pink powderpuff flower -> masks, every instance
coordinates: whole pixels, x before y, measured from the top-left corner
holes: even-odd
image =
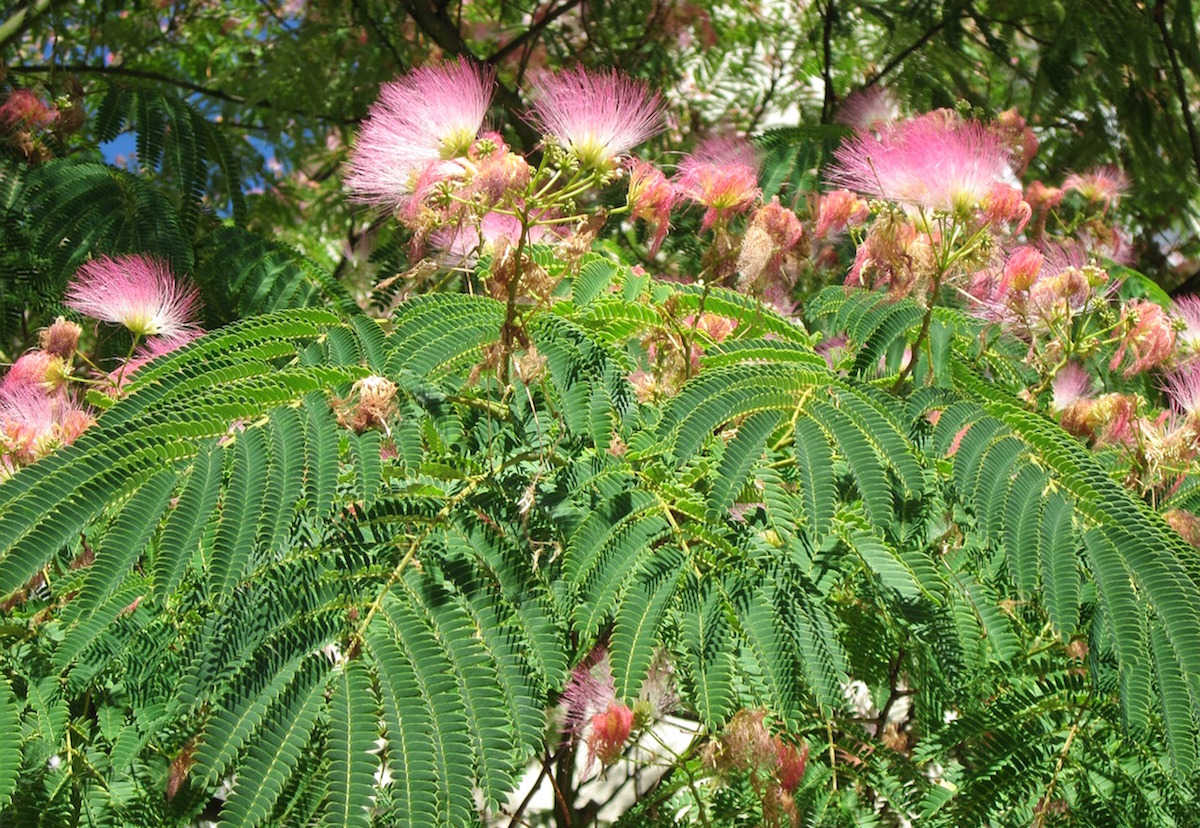
[[[1189,419],[1195,421],[1200,421],[1200,363],[1191,363],[1173,372],[1166,377],[1164,387],[1173,406],[1178,410],[1186,414]]]
[[[683,160],[675,177],[674,185],[678,194],[707,208],[701,227],[702,232],[712,227],[717,220],[748,209],[758,198],[761,192],[758,186],[759,159],[752,145],[744,139],[735,136],[707,139]]]
[[[26,385],[0,390],[0,452],[18,466],[30,464],[45,456],[59,446],[70,444],[93,422],[90,414],[78,406],[72,398],[64,394],[50,395],[40,388]]]
[[[430,239],[430,244],[437,251],[436,258],[447,267],[473,267],[481,256],[495,251],[497,243],[504,237],[513,246],[519,241],[521,232],[521,221],[514,216],[496,212],[488,212],[479,221],[478,225],[469,221],[434,232]],[[533,225],[528,229],[527,242],[533,245],[545,241],[548,235],[547,226]]]
[[[462,167],[452,161],[468,152],[482,125],[493,94],[494,71],[460,59],[455,61],[421,67],[394,81],[384,84],[361,129],[350,157],[346,186],[357,199],[394,208],[405,203],[414,192],[414,179],[429,167],[439,170],[443,176],[460,172]]]
[[[1076,191],[1092,202],[1101,204],[1105,212],[1118,201],[1120,197],[1128,191],[1130,183],[1125,173],[1116,166],[1109,165],[1095,168],[1083,174],[1072,174],[1063,182],[1063,189]]]
[[[39,345],[42,350],[65,361],[71,360],[75,353],[82,330],[81,326],[75,322],[66,320],[63,316],[59,316],[51,325],[39,332]]]
[[[1093,395],[1092,378],[1082,366],[1075,362],[1069,362],[1057,373],[1051,383],[1052,399],[1050,406],[1051,411],[1056,414],[1062,412],[1080,400],[1086,400]]]
[[[631,732],[634,719],[633,710],[626,705],[613,701],[604,712],[595,714],[591,720],[591,732],[587,740],[588,748],[588,766],[597,756],[603,765],[609,765],[619,759]]]
[[[1156,303],[1144,300],[1134,300],[1123,309],[1121,322],[1124,332],[1117,350],[1110,364],[1110,370],[1118,370],[1127,352],[1133,355],[1133,360],[1124,370],[1124,376],[1130,377],[1163,364],[1171,357],[1175,344],[1175,333],[1172,321],[1164,309]]]
[[[1037,249],[1027,245],[1023,245],[1016,248],[1012,251],[1004,268],[1004,282],[1014,290],[1027,290],[1036,280],[1045,261],[1045,255]]]
[[[655,166],[639,159],[633,159],[629,167],[629,187],[627,202],[630,206],[632,217],[647,222],[653,234],[647,251],[650,256],[654,256],[658,251],[669,229],[669,217],[675,203],[676,195],[665,175]]]
[[[87,316],[123,326],[139,337],[159,337],[170,340],[186,339],[200,331],[194,317],[199,305],[199,291],[174,277],[165,261],[141,255],[127,255],[114,258],[100,257],[81,266],[69,284],[64,301],[65,305]]]
[[[535,126],[575,156],[584,168],[608,170],[618,158],[656,134],[662,129],[661,98],[644,85],[613,70],[593,72],[578,67],[543,76],[534,82],[534,101],[529,116]]]
[[[1177,342],[1181,347],[1192,355],[1200,352],[1200,297],[1194,296],[1186,296],[1176,299],[1172,309],[1176,318],[1182,321],[1184,327],[1177,332]]]
[[[1011,174],[1009,167],[1010,153],[1003,140],[996,132],[979,123],[964,121],[950,111],[935,111],[914,119],[881,127],[878,136],[862,130],[840,146],[828,180],[860,193],[896,202],[906,206],[959,214],[970,212],[986,201],[995,185],[1004,183]]]
[[[0,382],[0,390],[10,390],[19,387],[30,387],[46,391],[60,387],[67,377],[68,371],[62,359],[42,350],[34,350],[24,354],[13,364]]]
[[[47,104],[36,93],[29,89],[15,89],[0,106],[0,128],[10,131],[19,129],[34,130],[45,128],[55,121],[59,114],[56,108]]]
[[[982,204],[984,211],[984,218],[991,225],[1007,225],[1015,222],[1016,226],[1012,231],[1013,235],[1020,234],[1033,215],[1031,206],[1023,200],[1021,191],[1004,183],[996,182],[991,187]]]
[[[860,224],[866,220],[869,215],[868,203],[849,190],[842,188],[819,196],[818,206],[816,210],[817,220],[814,233],[817,238],[824,238],[840,233],[848,227]]]
[[[895,121],[900,115],[900,109],[893,92],[883,87],[873,86],[851,92],[842,102],[835,117],[835,122],[860,130],[872,130]]]
[[[621,750],[630,733],[633,722],[633,711],[617,700],[614,680],[607,650],[603,647],[597,647],[575,668],[563,692],[561,699],[566,708],[565,730],[576,739],[582,738],[587,730],[588,758],[586,767],[588,771],[598,754],[604,764],[609,764],[620,756]]]

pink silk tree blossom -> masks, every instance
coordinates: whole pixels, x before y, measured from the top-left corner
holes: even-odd
[[[982,124],[962,120],[951,112],[937,111],[903,122],[880,126],[878,135],[862,130],[844,143],[835,153],[835,161],[829,178],[833,183],[863,194],[922,209],[958,213],[970,211],[994,198],[994,187],[998,184],[1008,185],[1011,153],[1000,134]]]
[[[576,156],[584,167],[607,169],[618,158],[659,132],[662,127],[659,95],[650,91],[646,86],[613,70],[595,72],[579,67],[541,77],[534,84],[534,102],[529,116],[534,125]]]
[[[169,340],[187,339],[201,331],[194,317],[199,307],[199,291],[174,276],[165,262],[148,256],[126,255],[113,258],[102,257],[82,265],[68,285],[64,304],[86,316],[123,326],[139,337],[158,337]]]
[[[350,157],[346,186],[357,199],[394,208],[405,203],[414,191],[415,180],[432,167],[446,177],[462,170],[451,159],[466,155],[480,130],[491,100],[494,83],[493,70],[460,60],[421,67],[381,87],[379,99],[372,105]]]
[[[761,192],[757,181],[759,161],[753,146],[744,139],[736,137],[721,137],[706,140],[681,162],[674,182],[676,190],[680,195],[707,208],[700,231],[708,230],[719,219],[744,211],[754,204]]]

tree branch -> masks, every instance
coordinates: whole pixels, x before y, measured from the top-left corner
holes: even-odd
[[[823,16],[823,62],[822,73],[824,88],[821,123],[826,124],[831,122],[836,101],[836,95],[833,87],[831,63],[832,59],[832,31],[835,12],[834,0],[828,0]]]
[[[564,4],[548,12],[539,20],[528,28],[523,33],[499,48],[484,61],[492,65],[496,65],[523,46],[525,42],[537,37],[549,24],[582,2],[582,0],[568,0]]]
[[[1190,109],[1186,84],[1170,32],[1165,20],[1166,0],[1158,0],[1153,10],[1153,18],[1160,31],[1171,64],[1176,94],[1179,100],[1186,129],[1189,138],[1193,161],[1199,180],[1200,178],[1200,139]]]
[[[0,23],[0,49],[4,48],[12,41],[21,36],[37,17],[51,10],[56,1],[61,4],[62,0],[33,0],[29,4],[15,11],[6,19]]]
[[[947,19],[943,18],[928,30],[919,38],[899,53],[878,72],[864,83],[860,89],[866,89],[873,86],[898,67],[908,57],[921,48],[947,24]]]
[[[256,102],[218,89],[206,87],[184,79],[176,78],[154,71],[142,70],[121,66],[102,66],[82,64],[67,64],[58,66],[48,65],[21,65],[8,67],[8,71],[14,73],[40,74],[61,71],[85,75],[103,75],[134,78],[162,83],[226,102],[253,107],[258,106],[303,116],[316,118],[338,124],[349,125],[357,123],[355,119],[346,119],[307,110],[274,107],[269,101]]]
[[[408,12],[421,30],[449,55],[466,57],[479,61],[478,57],[463,39],[458,29],[442,10],[435,7],[426,0],[401,0],[401,4]],[[522,118],[524,104],[518,93],[501,82],[497,82],[497,100],[509,114],[512,126],[520,139],[525,150],[532,150],[541,137]]]

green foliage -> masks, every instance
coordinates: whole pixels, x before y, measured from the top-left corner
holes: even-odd
[[[759,306],[664,407],[635,402],[625,383],[626,343],[682,306],[740,312],[734,298],[649,285],[641,295],[554,306],[525,320],[547,369],[507,395],[478,363],[503,322],[503,305],[485,298],[434,294],[402,305],[386,334],[358,315],[296,309],[250,317],[154,362],[75,444],[24,470],[0,487],[3,592],[14,595],[0,696],[0,726],[20,749],[0,769],[13,812],[186,821],[204,809],[224,779],[237,778],[219,811],[227,824],[299,823],[301,812],[331,824],[467,825],[476,821],[475,789],[494,807],[506,801],[530,756],[543,750],[546,705],[564,688],[570,664],[606,640],[619,699],[635,703],[660,651],[673,653],[682,709],[717,735],[737,709],[763,707],[787,730],[833,740],[835,764],[817,750],[796,804],[805,814],[868,814],[849,792],[829,801],[820,774],[856,775],[893,804],[945,824],[983,824],[1000,812],[1031,819],[1044,795],[1068,800],[1080,819],[1105,807],[1083,780],[1100,773],[1117,792],[1155,782],[1124,815],[1193,813],[1187,779],[1195,764],[1196,586],[1191,555],[1058,427],[1013,407],[964,367],[950,387],[897,398],[881,392],[865,363],[849,375],[832,372],[807,344],[810,335]],[[854,676],[883,704],[900,663],[913,682],[912,713],[929,734],[914,757],[888,752],[857,770],[836,758],[859,742],[842,687]],[[814,322],[836,324],[868,343],[912,334],[913,314],[834,290],[813,303]],[[334,414],[354,404],[351,382],[381,369],[401,388],[391,435],[347,430]],[[1072,641],[1088,641],[1090,674],[1037,665]],[[1123,731],[1153,760],[1133,775],[1105,756]],[[689,795],[719,812],[712,780]],[[632,275],[616,264],[604,275],[620,289]],[[942,762],[945,785],[919,769]],[[880,314],[910,322],[892,334]]]

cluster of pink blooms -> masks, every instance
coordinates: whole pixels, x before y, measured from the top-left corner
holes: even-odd
[[[85,316],[127,328],[134,336],[135,350],[115,371],[82,380],[118,394],[126,381],[145,363],[184,344],[202,333],[194,317],[198,307],[198,292],[172,275],[164,262],[152,258],[133,255],[96,259],[83,265],[69,284],[64,304]],[[39,347],[20,356],[0,381],[0,476],[8,476],[20,467],[34,462],[59,446],[72,443],[92,422],[92,415],[79,401],[74,364],[83,327],[61,317],[40,333]]]
[[[643,727],[667,714],[679,702],[673,687],[671,666],[661,654],[655,659],[632,708],[617,698],[610,660],[606,648],[598,646],[575,668],[562,694],[561,701],[565,709],[564,729],[573,739],[585,741],[587,748],[586,774],[598,757],[604,767],[618,760],[624,752],[634,727]]]

